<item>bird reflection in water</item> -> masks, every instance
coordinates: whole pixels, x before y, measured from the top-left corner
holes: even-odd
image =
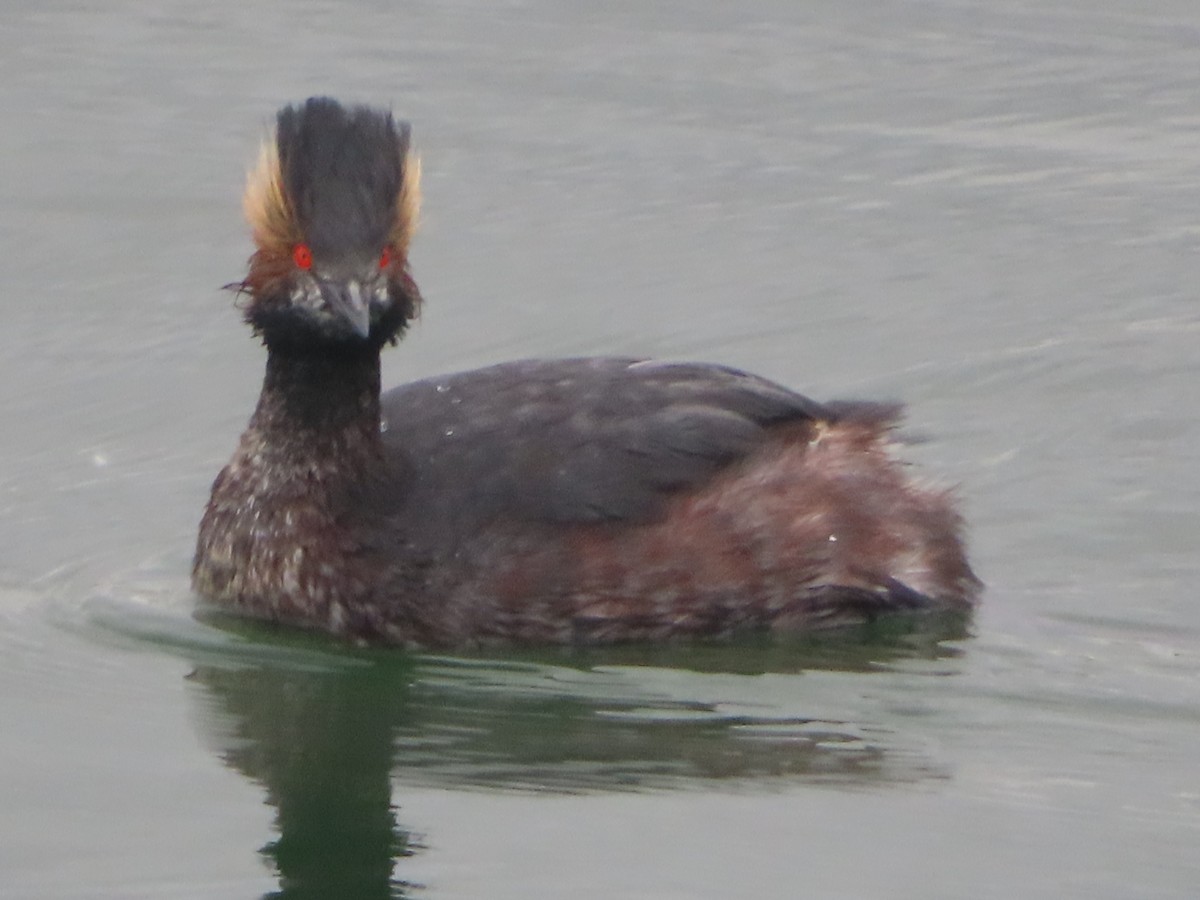
[[[206,736],[216,744],[225,763],[266,788],[266,802],[276,810],[277,838],[261,849],[278,875],[280,891],[266,895],[291,900],[337,898],[348,900],[381,900],[406,896],[406,884],[393,878],[394,861],[412,855],[414,842],[408,830],[398,826],[391,796],[392,744],[397,723],[407,718],[406,678],[399,669],[333,658],[324,664],[293,666],[200,666],[192,675],[214,701],[204,716]]]
[[[882,667],[916,657],[955,666],[943,639],[963,636],[961,619],[931,634],[926,620],[920,631],[806,644],[760,643],[618,648],[582,653],[556,650],[502,661],[421,657],[395,651],[358,651],[309,642],[307,638],[256,631],[244,658],[206,656],[189,677],[203,689],[199,723],[206,740],[228,765],[264,787],[279,836],[261,850],[275,871],[280,889],[266,897],[372,900],[410,896],[419,887],[397,876],[404,859],[422,850],[421,833],[398,817],[392,790],[405,786],[579,793],[745,786],[774,780],[874,785],[945,777],[946,772],[890,724],[798,716],[761,697],[755,675],[773,672],[795,677],[795,698],[804,701],[806,669],[845,673],[853,692]],[[725,685],[720,703],[703,699],[712,675]],[[693,697],[654,686],[669,667],[667,681]],[[730,683],[746,696],[746,702],[729,701]]]

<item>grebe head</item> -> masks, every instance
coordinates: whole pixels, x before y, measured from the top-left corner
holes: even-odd
[[[244,206],[256,246],[245,280],[232,286],[247,297],[245,318],[272,349],[374,349],[397,339],[419,308],[420,296],[408,270],[408,252],[419,209],[419,162],[411,150],[408,123],[397,123],[389,113],[363,106],[347,107],[329,98],[312,98],[301,105],[284,107],[278,114],[274,139],[265,143],[246,185]]]

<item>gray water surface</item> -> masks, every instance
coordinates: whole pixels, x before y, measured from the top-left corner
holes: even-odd
[[[1200,891],[1200,469],[1198,260],[1200,193],[1200,6],[1179,2],[652,3],[597,7],[566,3],[47,3],[0,11],[0,413],[0,832],[0,898],[430,897],[435,898],[1194,898]],[[910,458],[934,479],[960,485],[977,569],[989,587],[968,634],[951,626],[806,643],[446,658],[369,651],[193,618],[186,577],[198,514],[255,401],[263,358],[221,285],[239,278],[250,244],[238,209],[242,178],[278,105],[317,93],[388,105],[411,123],[423,159],[425,211],[412,262],[427,302],[423,320],[385,360],[386,383],[518,357],[610,353],[710,359],[752,369],[818,397],[879,397],[909,404]]]

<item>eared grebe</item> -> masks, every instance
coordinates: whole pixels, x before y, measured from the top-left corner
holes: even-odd
[[[721,635],[749,627],[799,631],[861,622],[890,611],[968,610],[980,587],[965,558],[958,517],[946,492],[918,485],[891,455],[888,436],[897,408],[861,402],[823,405],[751,374],[713,365],[612,358],[520,361],[413,383],[380,395],[380,349],[398,339],[421,302],[406,259],[419,205],[419,165],[409,150],[409,129],[386,112],[317,97],[279,111],[275,136],[248,181],[244,202],[257,248],[241,283],[246,319],[269,351],[260,400],[231,462],[218,474],[199,532],[192,583],[203,598],[232,611],[363,639],[426,647],[501,641],[589,643]]]

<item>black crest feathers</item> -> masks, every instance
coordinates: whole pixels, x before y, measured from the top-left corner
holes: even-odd
[[[302,104],[283,108],[278,114],[275,140],[264,143],[256,169],[249,176],[243,204],[259,250],[286,255],[296,243],[305,242],[316,255],[334,258],[365,252],[374,254],[387,244],[400,258],[406,257],[419,209],[419,163],[410,149],[409,124],[395,121],[390,113],[363,106],[344,106],[331,98],[311,98]]]

